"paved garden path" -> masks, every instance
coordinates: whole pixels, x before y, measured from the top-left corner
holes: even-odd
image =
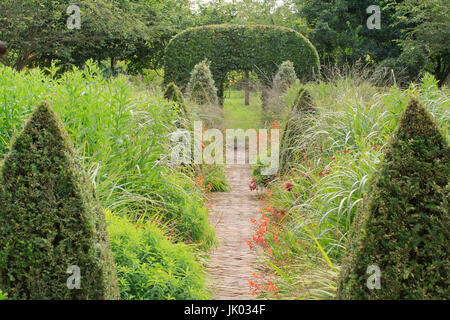
[[[230,299],[236,300],[253,298],[250,294],[250,286],[248,280],[252,278],[252,272],[257,260],[256,252],[248,247],[247,241],[252,239],[254,231],[250,219],[258,217],[259,204],[256,191],[250,191],[249,186],[251,178],[251,165],[226,164],[226,171],[227,180],[232,191],[219,193],[212,193],[209,199],[212,206],[210,210],[209,219],[211,223],[215,228],[219,243],[217,247],[212,250],[208,270],[211,280],[211,286],[213,290],[213,299],[219,300]],[[242,151],[236,156],[241,157],[245,155]]]

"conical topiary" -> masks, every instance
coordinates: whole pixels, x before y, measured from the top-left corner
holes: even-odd
[[[175,83],[171,81],[166,87],[163,94],[164,98],[169,101],[173,102],[173,107],[178,117],[176,121],[176,126],[182,129],[191,130],[192,128],[190,115],[184,100],[184,97],[181,91]]]
[[[299,161],[297,158],[298,152],[297,148],[299,139],[304,131],[310,124],[310,116],[317,112],[317,111],[311,96],[308,91],[303,88],[301,88],[298,92],[295,100],[287,117],[283,131],[280,146],[280,172],[284,173]]]
[[[373,176],[362,209],[356,217],[349,241],[340,277],[337,298],[342,299],[448,299],[450,295],[450,260],[449,251],[450,229],[448,203],[449,195],[448,179],[450,166],[450,154],[447,142],[427,111],[415,100],[409,103],[400,120],[399,126],[390,141],[379,170]]]
[[[103,211],[96,200],[87,180],[74,157],[74,152],[67,135],[56,115],[47,105],[43,104],[37,108],[12,145],[10,153],[6,157],[0,172],[0,289],[7,293],[9,298],[16,299],[115,299],[119,297],[116,278]],[[77,270],[80,271],[80,288],[77,289]],[[69,289],[71,283],[76,287]]]
[[[209,104],[218,104],[217,90],[212,74],[209,67],[209,63],[205,60],[195,65],[195,66],[191,74],[190,80],[187,86],[186,91],[191,100],[198,104],[202,105]]]
[[[282,62],[277,71],[277,72],[274,77],[273,82],[273,88],[276,90],[284,92],[288,88],[294,84],[297,78],[294,66],[292,62],[290,61],[285,61],[283,62]]]
[[[185,116],[188,114],[187,111],[184,99],[184,97],[181,91],[178,87],[174,82],[170,82],[166,87],[164,91],[163,95],[166,100],[171,101],[178,105],[180,108],[181,116]]]

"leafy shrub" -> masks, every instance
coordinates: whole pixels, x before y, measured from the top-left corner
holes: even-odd
[[[283,92],[289,87],[293,85],[297,79],[294,66],[292,62],[290,61],[284,61],[279,67],[277,72],[273,80],[273,87],[277,90]]]
[[[365,207],[356,217],[348,248],[349,253],[344,262],[340,279],[337,298],[346,299],[445,299],[449,297],[450,281],[447,274],[450,269],[450,258],[448,248],[448,239],[450,239],[450,220],[448,204],[449,190],[448,177],[450,166],[450,154],[447,142],[425,108],[416,101],[412,99],[402,116],[397,130],[392,137],[379,170],[372,178],[372,183],[369,187]],[[366,272],[369,265],[377,265],[381,271],[381,289],[368,289]]]
[[[8,148],[8,139],[16,133],[22,121],[31,111],[32,106],[43,100],[50,100],[52,106],[61,118],[80,156],[83,167],[88,174],[103,207],[122,215],[126,215],[133,221],[145,220],[157,213],[163,221],[175,223],[174,230],[180,234],[178,239],[200,243],[205,247],[214,243],[214,230],[208,222],[203,195],[195,185],[193,176],[180,172],[180,168],[170,163],[170,147],[168,141],[169,134],[175,131],[177,115],[173,110],[170,103],[165,102],[159,95],[147,90],[137,90],[123,75],[106,80],[101,76],[101,72],[94,63],[87,63],[85,69],[66,72],[58,81],[48,77],[39,69],[32,69],[26,72],[17,72],[10,68],[0,65],[0,158]]]
[[[0,242],[2,246],[0,253],[0,287],[14,299],[113,299],[118,298],[117,282],[102,210],[93,195],[92,191],[74,156],[74,152],[64,129],[56,114],[45,104],[38,107],[14,142],[0,171]],[[69,290],[66,284],[68,276],[65,270],[73,264],[81,269],[81,290]]]
[[[209,104],[218,104],[217,91],[213,78],[207,61],[202,61],[195,65],[192,71],[190,79],[186,89],[186,91],[191,100],[200,105]]]
[[[123,217],[107,213],[108,229],[110,236],[111,246],[115,261],[118,276],[121,299],[147,299],[156,300],[179,299],[187,300],[194,299],[207,299],[208,295],[204,279],[204,274],[191,249],[184,244],[175,244],[166,238],[165,234],[155,224],[147,223],[141,227],[135,225]]]
[[[6,300],[7,298],[7,294],[2,292],[2,290],[0,290],[0,300]]]
[[[211,61],[211,70],[218,92],[218,97],[222,100],[228,72],[235,70],[244,70],[256,72],[261,80],[266,82],[273,77],[277,70],[278,65],[287,60],[292,61],[298,78],[302,80],[307,80],[319,75],[320,66],[317,51],[309,41],[303,35],[289,28],[274,26],[255,25],[251,26],[229,25],[211,25],[187,29],[176,36],[171,40],[166,48],[164,66],[165,73],[164,84],[173,81],[182,88],[188,83],[191,71],[197,63],[205,59]]]
[[[285,122],[280,144],[280,173],[284,173],[301,161],[300,157],[301,150],[297,149],[298,142],[301,138],[302,134],[308,126],[311,126],[311,116],[317,111],[311,96],[308,91],[301,87],[297,95]]]

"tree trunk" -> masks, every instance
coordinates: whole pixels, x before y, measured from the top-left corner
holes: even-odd
[[[110,58],[111,62],[111,72],[112,76],[113,76],[117,75],[115,74],[116,62],[116,58],[114,57],[112,57]]]
[[[245,105],[248,106],[249,104],[249,72],[247,69],[245,72],[244,88],[245,86]]]

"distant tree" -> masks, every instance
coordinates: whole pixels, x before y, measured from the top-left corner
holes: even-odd
[[[412,0],[404,0],[396,6],[396,10],[401,22],[407,26],[403,30],[405,37],[400,40],[400,44],[403,49],[404,55],[403,59],[407,61],[412,67],[417,66],[417,59],[421,59],[426,60],[423,65],[423,69],[433,74],[439,80],[441,85],[447,80],[450,70],[450,7],[448,1],[444,0],[432,0],[428,1]]]
[[[399,56],[401,49],[393,40],[401,38],[399,26],[391,26],[396,21],[395,6],[386,6],[400,1],[390,0],[294,0],[299,17],[306,20],[306,24],[303,28],[306,35],[317,48],[322,64],[330,65],[336,62],[340,64],[348,63],[352,64],[361,59],[377,63],[385,59]],[[381,9],[381,30],[369,30],[366,25],[369,15],[366,10],[371,5],[378,5]]]
[[[138,40],[149,38],[151,32],[150,28],[154,20],[151,11],[145,9],[142,3],[124,0],[119,1],[95,0],[74,1],[68,0],[47,0],[39,1],[25,0],[21,1],[11,0],[2,0],[0,4],[0,26],[0,37],[9,47],[8,55],[2,59],[3,63],[20,70],[27,66],[50,66],[52,60],[58,60],[63,64],[75,64],[80,65],[89,59],[102,60],[107,58],[118,59],[125,57],[135,51],[135,45]],[[81,12],[81,29],[69,29],[66,24],[69,17],[67,10],[70,5],[78,5]]]

